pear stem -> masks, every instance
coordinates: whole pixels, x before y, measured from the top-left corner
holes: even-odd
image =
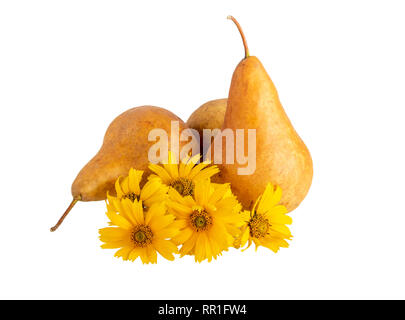
[[[80,197],[78,198],[74,198],[64,213],[58,221],[55,226],[54,226],[49,230],[52,232],[56,231],[58,228],[62,223],[71,210],[77,202],[81,200]]]
[[[247,42],[242,29],[239,23],[238,22],[233,16],[230,15],[226,18],[233,21],[237,27],[240,34],[242,38],[243,43],[245,51],[245,58],[249,57],[249,51],[248,47]]]

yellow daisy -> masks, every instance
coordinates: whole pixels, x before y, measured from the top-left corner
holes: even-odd
[[[228,249],[233,243],[235,236],[239,234],[243,221],[239,212],[241,207],[237,200],[229,191],[229,184],[217,185],[215,187],[207,180],[199,180],[195,182],[195,188],[193,196],[181,196],[173,187],[169,191],[170,200],[168,202],[169,212],[175,215],[181,229],[179,234],[172,239],[182,246],[179,252],[182,256],[190,254],[195,256],[195,261],[200,262],[206,259],[210,262],[214,258],[221,254],[221,252]]]
[[[173,153],[169,152],[167,164],[163,164],[162,166],[155,164],[150,164],[149,169],[155,173],[148,177],[149,181],[159,181],[165,185],[175,189],[180,195],[184,196],[193,195],[196,182],[207,179],[220,171],[216,166],[210,166],[210,161],[205,161],[197,164],[200,158],[200,154],[192,157],[188,156],[177,164],[174,157]]]
[[[243,247],[248,241],[248,245],[246,249],[254,242],[257,250],[258,246],[264,246],[275,252],[279,250],[280,247],[288,247],[289,245],[285,240],[291,240],[292,236],[290,231],[286,224],[291,224],[292,220],[291,217],[287,216],[287,209],[282,205],[278,204],[281,198],[282,192],[281,188],[278,186],[274,189],[273,185],[269,183],[264,192],[257,200],[252,210],[253,211],[244,211],[241,215],[246,224],[241,229],[241,233],[234,243],[235,247]]]
[[[116,257],[122,257],[123,260],[129,260],[133,261],[139,257],[143,263],[157,263],[157,252],[166,259],[170,260],[174,260],[173,254],[178,252],[177,246],[172,242],[171,238],[177,235],[179,231],[178,223],[175,222],[175,217],[167,212],[166,206],[162,203],[152,204],[148,211],[144,213],[142,201],[126,199],[123,199],[117,202],[119,214],[111,211],[107,210],[107,215],[111,222],[112,227],[107,227],[99,230],[100,236],[100,240],[105,243],[101,247],[105,249],[119,249],[115,254]]]
[[[107,206],[108,210],[116,212],[117,210],[114,204],[117,200],[126,199],[130,199],[131,201],[138,200],[142,200],[144,206],[149,207],[153,204],[165,201],[167,198],[167,192],[169,188],[157,180],[149,181],[140,189],[140,183],[142,179],[143,171],[135,170],[131,168],[127,177],[120,177],[116,180],[115,187],[117,197],[107,195],[108,201]]]

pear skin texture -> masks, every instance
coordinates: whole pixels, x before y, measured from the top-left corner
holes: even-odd
[[[108,128],[105,134],[103,144],[99,151],[83,168],[79,173],[73,183],[71,191],[74,198],[79,198],[83,201],[94,201],[106,199],[107,191],[112,195],[116,195],[114,186],[116,179],[120,176],[126,176],[131,168],[145,171],[143,177],[144,181],[150,173],[148,166],[148,150],[157,141],[148,141],[148,135],[151,130],[157,128],[163,129],[168,133],[169,148],[170,144],[171,121],[179,121],[179,126],[180,132],[187,127],[181,119],[166,109],[152,106],[143,106],[130,109],[115,118]],[[180,142],[180,150],[183,145],[188,142]]]
[[[217,99],[206,102],[193,112],[189,118],[186,123],[189,127],[197,130],[202,138],[203,129],[218,129],[222,128],[223,123],[227,105],[227,98],[222,99]]]
[[[222,99],[217,99],[206,102],[193,112],[189,118],[186,123],[188,127],[197,130],[199,134],[200,144],[200,153],[204,156],[207,150],[203,150],[203,129],[221,129],[223,125],[227,104],[227,98]],[[211,143],[214,139],[212,136]]]
[[[251,175],[237,175],[237,168],[244,166],[237,163],[235,158],[235,164],[225,164],[225,138],[223,142],[223,164],[219,164],[220,172],[213,180],[224,183],[229,181],[233,191],[246,210],[250,209],[258,197],[264,192],[266,185],[270,182],[281,187],[283,192],[281,202],[290,211],[294,210],[306,196],[311,185],[313,174],[313,165],[311,156],[306,146],[293,127],[280,102],[277,91],[272,81],[258,58],[251,56],[241,61],[235,70],[232,79],[224,121],[222,129],[231,128],[235,134],[235,129],[245,129],[245,155],[248,155],[247,142],[247,129],[256,129],[256,171]]]

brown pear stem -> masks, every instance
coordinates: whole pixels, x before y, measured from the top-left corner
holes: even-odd
[[[80,197],[78,198],[74,198],[64,213],[56,224],[56,225],[51,228],[50,231],[53,232],[58,229],[58,228],[62,223],[71,210],[78,201],[80,201]]]
[[[226,18],[233,21],[237,27],[242,38],[243,43],[245,51],[245,58],[249,57],[249,51],[248,47],[247,42],[242,29],[240,25],[236,19],[232,16],[230,15]]]

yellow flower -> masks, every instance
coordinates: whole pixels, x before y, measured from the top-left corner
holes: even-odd
[[[193,195],[196,182],[208,179],[220,171],[216,166],[209,166],[210,162],[206,161],[197,164],[200,158],[200,154],[192,157],[188,156],[177,164],[174,158],[174,153],[169,152],[167,164],[163,164],[163,166],[155,164],[150,164],[149,169],[155,173],[149,176],[149,181],[159,181],[165,185],[174,188],[180,195],[184,196]]]
[[[177,246],[171,240],[179,231],[178,223],[175,222],[175,217],[167,212],[166,206],[162,203],[153,204],[145,214],[144,211],[142,201],[126,199],[115,202],[118,207],[119,214],[108,210],[106,214],[110,220],[113,227],[107,227],[99,230],[101,242],[105,242],[101,247],[105,249],[113,249],[120,248],[115,254],[116,257],[122,257],[123,260],[129,260],[133,261],[140,257],[143,263],[157,263],[157,252],[166,259],[170,260],[174,260],[173,254],[178,252]]]
[[[143,171],[135,170],[131,168],[127,177],[122,178],[120,177],[116,180],[115,187],[117,197],[107,195],[108,201],[107,206],[108,210],[118,212],[114,204],[117,200],[126,199],[130,199],[131,201],[138,200],[142,200],[143,204],[148,207],[155,203],[159,203],[165,201],[167,198],[167,192],[169,188],[157,180],[149,181],[140,189],[140,183],[142,179]]]
[[[289,245],[285,240],[290,240],[292,237],[289,228],[285,225],[293,223],[291,217],[287,216],[287,209],[282,205],[278,205],[282,194],[281,188],[278,186],[274,189],[273,185],[269,183],[264,192],[257,200],[252,210],[253,211],[244,211],[241,215],[246,224],[241,229],[241,233],[234,243],[236,248],[243,247],[248,241],[248,246],[246,249],[254,242],[257,250],[258,246],[264,246],[275,252],[279,250],[280,247],[288,247]]]
[[[182,245],[180,252],[181,256],[190,254],[195,256],[195,261],[200,262],[206,259],[210,262],[214,258],[221,254],[221,252],[228,249],[233,243],[235,236],[239,234],[243,221],[239,212],[241,207],[237,200],[230,192],[229,184],[217,185],[214,187],[207,178],[206,180],[196,180],[194,195],[182,197],[175,189],[169,189],[169,195],[170,199],[168,202],[169,212],[175,215],[181,229],[179,234],[172,239],[177,243]]]

